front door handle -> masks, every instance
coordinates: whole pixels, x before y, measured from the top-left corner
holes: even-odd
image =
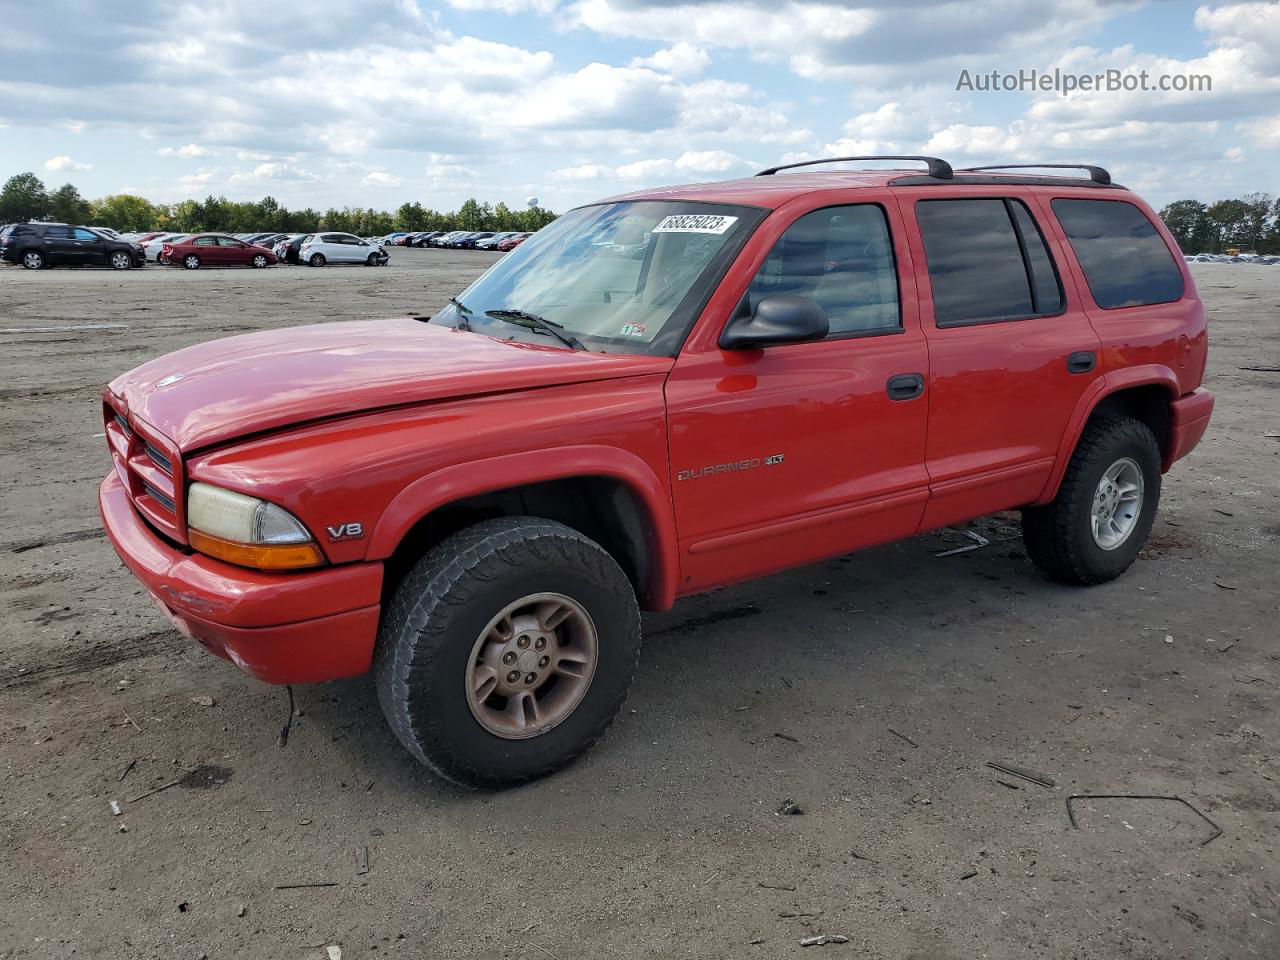
[[[1081,351],[1070,354],[1067,359],[1067,367],[1070,374],[1084,374],[1094,370],[1097,362],[1097,356],[1095,352],[1089,351]]]
[[[913,399],[922,395],[925,389],[925,377],[919,373],[907,373],[893,376],[888,380],[886,390],[890,400],[901,401]]]

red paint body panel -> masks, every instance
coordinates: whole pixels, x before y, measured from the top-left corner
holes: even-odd
[[[1149,208],[1126,191],[1062,185],[892,185],[903,171],[773,176],[644,192],[630,199],[684,199],[752,205],[770,210],[709,297],[676,358],[577,352],[447,329],[404,318],[263,332],[196,346],[147,363],[113,381],[106,395],[108,440],[116,470],[102,483],[102,515],[115,548],[175,621],[214,651],[269,682],[317,681],[367,670],[378,623],[384,561],[423,517],[468,497],[565,477],[604,477],[623,484],[641,513],[647,561],[643,605],[664,610],[676,597],[996,511],[1050,501],[1091,412],[1120,390],[1157,387],[1169,397],[1165,469],[1203,437],[1214,403],[1200,385],[1208,346],[1204,310],[1180,256],[1186,294],[1174,303],[1107,310],[1099,309],[1050,204],[1055,196],[1118,200],[1139,205],[1175,253],[1177,247]],[[867,203],[884,209],[897,265],[902,331],[755,350],[721,351],[719,335],[775,242],[797,218],[820,207]],[[1066,307],[1059,316],[950,328],[935,325],[929,275],[914,210],[917,200],[944,197],[1006,197],[1022,199],[1038,222],[1062,281]],[[145,487],[153,482],[182,501],[188,483],[199,480],[269,500],[294,513],[315,535],[331,566],[302,573],[264,575],[188,552],[182,504],[160,513]],[[887,397],[888,378],[910,372],[925,378],[924,394],[905,401]],[[1097,353],[1097,366],[1083,375],[1067,372],[1066,357],[1081,350]],[[170,474],[157,473],[142,441],[151,442],[177,465]],[[359,523],[362,537],[330,539],[322,531]],[[135,433],[112,424],[118,412]]]
[[[317,681],[367,671],[376,635],[382,578],[381,563],[365,563],[294,574],[269,574],[239,568],[196,554],[185,553],[158,537],[137,514],[118,475],[110,473],[100,486],[99,505],[103,524],[114,548],[164,612],[189,635],[273,683],[303,682],[303,676]]]

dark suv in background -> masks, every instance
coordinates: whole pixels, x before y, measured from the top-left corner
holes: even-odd
[[[108,266],[122,270],[146,265],[145,252],[140,244],[114,238],[91,228],[58,223],[21,223],[8,226],[0,234],[0,260],[34,270],[57,265],[89,265]]]

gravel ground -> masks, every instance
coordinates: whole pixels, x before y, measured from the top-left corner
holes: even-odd
[[[0,549],[0,797],[0,957],[329,958],[406,957],[556,958],[773,958],[801,953],[800,939],[824,933],[849,937],[804,955],[942,960],[1053,958],[1274,957],[1280,954],[1280,719],[1280,577],[1280,410],[1280,267],[1195,266],[1213,323],[1209,384],[1219,399],[1207,440],[1169,476],[1151,545],[1124,579],[1085,591],[1047,584],[1024,559],[1013,514],[980,521],[991,546],[943,559],[932,554],[964,541],[950,530],[697,597],[646,620],[646,648],[633,696],[609,736],[574,769],[526,788],[490,795],[444,787],[408,758],[385,728],[367,678],[298,689],[298,713],[286,748],[275,741],[288,710],[284,691],[257,683],[178,636],[152,607],[97,529],[95,486],[108,467],[97,403],[102,383],[146,358],[207,338],[296,323],[432,311],[493,260],[486,253],[397,251],[390,267],[213,271],[0,270],[0,413],[6,530]],[[1078,800],[1074,830],[1064,802],[1070,793],[1178,795],[1222,829],[1176,801]],[[990,769],[987,761],[1014,763],[1053,780],[1048,787]],[[779,814],[788,799],[804,813]]]

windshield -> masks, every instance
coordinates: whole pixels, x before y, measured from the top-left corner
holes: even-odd
[[[755,208],[683,201],[628,201],[583,207],[565,214],[517,247],[457,297],[466,310],[452,304],[433,317],[433,321],[455,325],[465,311],[466,327],[491,336],[556,344],[556,338],[530,324],[516,326],[487,312],[518,311],[535,314],[581,340],[589,350],[674,356],[695,318],[729,263],[767,211]]]

